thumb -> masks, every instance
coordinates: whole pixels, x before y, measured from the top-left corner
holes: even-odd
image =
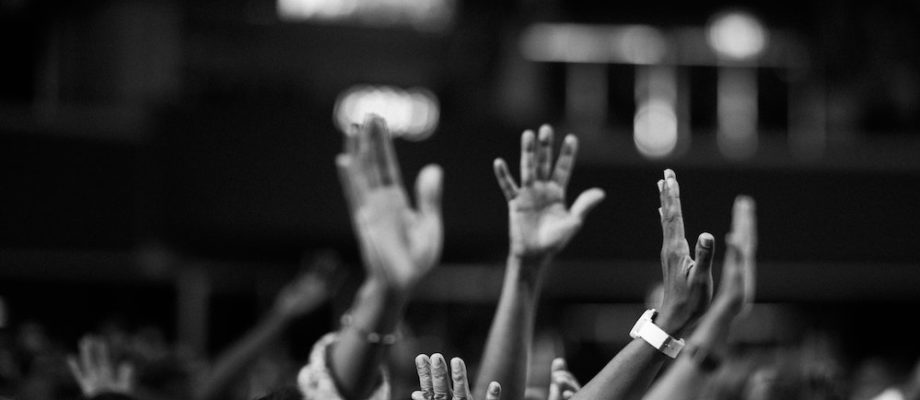
[[[694,274],[703,274],[711,277],[711,270],[713,262],[715,250],[714,247],[714,236],[708,233],[702,233],[698,238],[695,249],[695,255]]]
[[[557,357],[552,361],[551,368],[551,372],[562,371],[563,371],[567,370],[567,366],[565,361],[562,357]]]
[[[416,180],[416,191],[418,210],[423,216],[440,218],[441,214],[441,204],[443,180],[443,171],[438,165],[430,164],[423,168]]]
[[[571,207],[570,212],[577,218],[582,221],[592,209],[598,205],[605,197],[605,192],[598,188],[591,188],[580,194]]]
[[[489,384],[486,395],[485,400],[500,400],[501,396],[501,385],[497,382],[494,381]]]

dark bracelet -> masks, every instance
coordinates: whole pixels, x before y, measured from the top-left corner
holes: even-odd
[[[694,344],[690,344],[685,347],[684,353],[687,358],[703,372],[711,372],[717,369],[721,364],[720,358],[712,353],[709,349]]]
[[[373,344],[392,345],[396,343],[398,339],[398,334],[394,332],[389,334],[382,334],[364,329],[354,324],[354,319],[350,313],[345,313],[341,318],[341,326],[347,328],[351,329],[365,338],[366,341]]]

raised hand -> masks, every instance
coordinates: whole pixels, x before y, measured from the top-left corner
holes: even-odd
[[[697,327],[687,341],[686,347],[677,361],[655,384],[645,395],[644,400],[663,400],[679,398],[696,398],[707,380],[706,376],[716,369],[725,353],[732,321],[742,312],[746,303],[753,300],[753,292],[747,291],[753,288],[753,275],[756,269],[755,258],[757,242],[755,208],[753,199],[745,196],[737,196],[733,210],[732,231],[727,235],[725,260],[719,290],[711,306],[701,318]]]
[[[685,236],[680,199],[680,190],[674,171],[667,169],[664,173],[664,179],[658,181],[661,208],[659,209],[663,234],[661,257],[663,277],[663,297],[659,316],[655,323],[674,336],[691,324],[705,312],[712,297],[713,280],[711,272],[714,250],[714,237],[708,233],[702,233],[698,238],[695,249],[695,261],[690,255],[690,248]]]
[[[499,158],[494,161],[495,175],[509,205],[511,252],[512,256],[523,258],[536,258],[550,256],[560,251],[577,232],[589,211],[603,200],[605,192],[595,187],[580,194],[569,209],[566,205],[566,189],[575,161],[578,145],[575,135],[569,135],[564,139],[558,159],[553,166],[553,129],[545,124],[539,130],[539,138],[530,129],[524,132],[521,139],[520,186],[516,184],[505,161]]]
[[[449,372],[445,359],[441,354],[436,353],[430,356],[422,354],[416,357],[416,364],[421,390],[413,392],[411,396],[412,400],[444,400],[448,399],[457,400],[476,400],[470,390],[466,366],[461,358],[452,358]],[[501,385],[494,381],[489,384],[484,396],[484,400],[501,400]]]
[[[561,358],[557,358],[553,360],[551,368],[551,382],[549,390],[549,395],[547,400],[569,400],[577,392],[582,388],[578,381],[568,369],[565,360]]]
[[[116,365],[110,354],[107,343],[100,338],[89,336],[82,338],[79,345],[80,349],[79,359],[73,355],[67,358],[68,365],[84,396],[88,398],[105,393],[114,393],[126,395],[131,395],[134,389],[134,370],[131,364],[124,362]]]
[[[434,267],[438,261],[442,247],[443,233],[441,211],[442,172],[439,166],[431,165],[424,167],[416,181],[417,209],[412,208],[402,182],[390,135],[382,118],[372,115],[359,127],[354,128],[347,139],[346,152],[338,156],[336,160],[367,269],[370,276],[381,281],[394,288],[403,290],[411,288]]]
[[[757,240],[755,206],[754,200],[747,196],[738,196],[735,200],[732,213],[732,229],[726,237],[726,249],[721,283],[718,294],[713,303],[714,313],[723,313],[727,317],[733,317],[745,311],[753,302],[755,293],[756,271],[756,256]]]

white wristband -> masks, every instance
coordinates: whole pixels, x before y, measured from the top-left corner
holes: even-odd
[[[671,358],[676,358],[685,344],[684,339],[677,339],[673,337],[656,325],[654,324],[653,320],[657,314],[657,310],[650,309],[645,311],[636,323],[630,332],[631,338],[641,338],[654,348]]]

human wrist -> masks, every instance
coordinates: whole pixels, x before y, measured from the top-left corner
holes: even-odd
[[[368,301],[376,301],[383,305],[400,306],[405,305],[408,301],[413,285],[401,285],[395,284],[389,280],[378,277],[368,277],[362,284],[359,289],[358,294],[358,299],[365,299]]]
[[[679,318],[672,312],[666,310],[662,310],[655,319],[654,323],[663,330],[671,335],[671,336],[678,337],[682,334],[688,324],[684,318]]]
[[[545,269],[550,263],[552,256],[548,254],[542,255],[526,255],[516,254],[512,252],[509,256],[507,264],[509,274],[513,274],[520,281],[525,281],[533,283],[539,283],[542,279]]]

